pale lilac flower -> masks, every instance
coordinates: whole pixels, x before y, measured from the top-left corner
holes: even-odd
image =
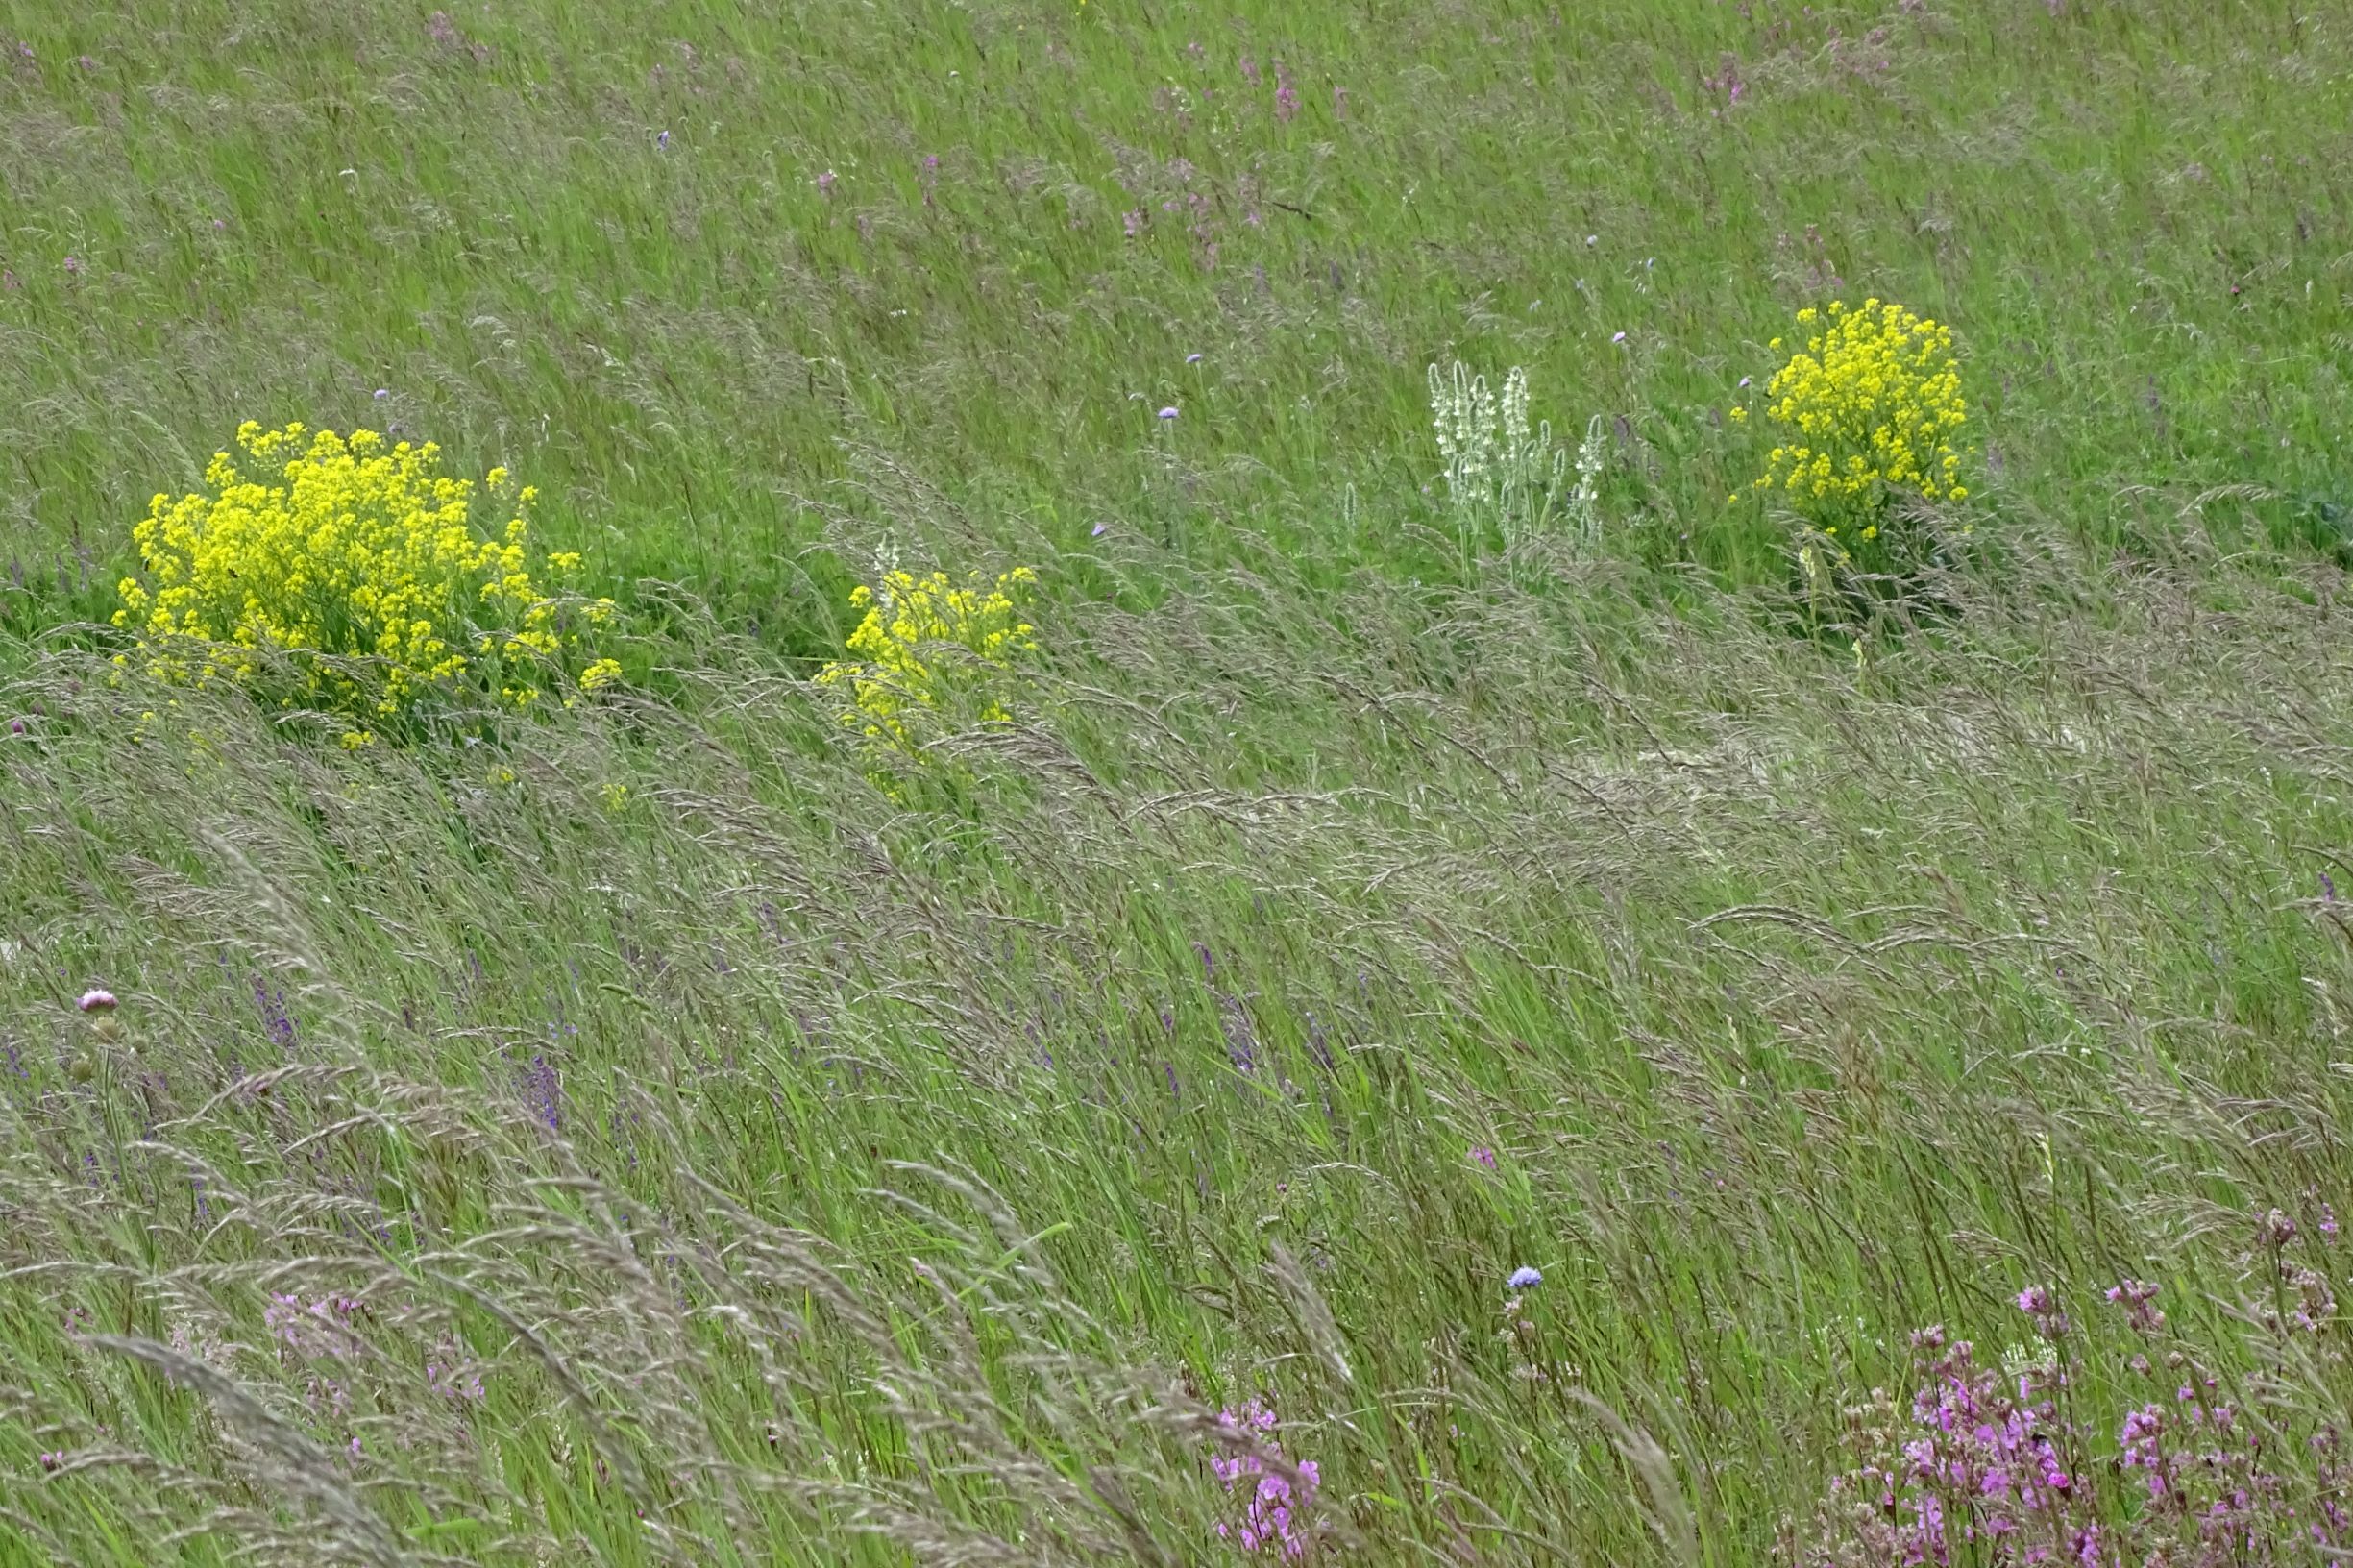
[[[1512,1290],[1524,1290],[1533,1288],[1541,1285],[1543,1276],[1539,1270],[1532,1266],[1523,1265],[1512,1272],[1506,1283]]]
[[[1146,216],[1140,208],[1123,212],[1122,219],[1126,238],[1136,238],[1140,234]]]
[[[1280,61],[1275,61],[1274,66],[1278,82],[1278,89],[1276,97],[1276,114],[1279,122],[1287,123],[1296,116],[1298,105],[1297,93],[1288,73]]]
[[[1611,340],[1613,344],[1624,344],[1627,340],[1628,334],[1623,330],[1614,334]]]
[[[1738,389],[1746,389],[1750,387],[1752,383],[1752,377],[1744,376],[1738,383]]]
[[[1099,538],[1109,531],[1109,527],[1107,523],[1097,522],[1091,530],[1091,537]]]
[[[378,388],[373,395],[375,400],[380,401],[387,400],[391,395],[389,389],[383,388]]]
[[[1497,1158],[1492,1148],[1485,1146],[1475,1146],[1469,1150],[1469,1157],[1491,1171],[1497,1169]]]
[[[78,999],[77,1006],[84,1014],[98,1013],[110,1013],[118,1006],[117,998],[111,992],[101,988],[94,988],[85,992]]]
[[[669,130],[665,129],[657,135],[657,148],[666,151],[670,143],[671,134]]]
[[[1159,410],[1157,417],[1163,421],[1175,421],[1179,416],[1179,409],[1173,405],[1164,407]]]
[[[835,171],[829,169],[821,173],[816,182],[821,194],[830,197],[837,179]]]
[[[1199,363],[1204,357],[1203,354],[1197,352],[1187,355],[1185,361],[1188,365]]]

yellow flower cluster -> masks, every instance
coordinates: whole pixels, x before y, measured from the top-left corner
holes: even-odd
[[[975,704],[982,719],[1005,723],[1012,717],[1003,700],[1009,677],[1037,649],[1032,625],[1020,619],[1015,595],[1037,581],[1035,570],[1022,566],[1000,576],[987,588],[977,576],[960,589],[941,571],[920,578],[896,569],[886,574],[879,590],[861,585],[852,592],[851,603],[866,610],[860,625],[847,638],[847,650],[859,658],[830,663],[815,677],[821,686],[848,686],[851,700],[843,721],[879,747],[913,757],[942,710],[959,699]]]
[[[526,515],[537,493],[494,467],[478,488],[510,515],[494,534],[476,528],[477,485],[440,474],[436,445],[389,444],[376,432],[264,429],[247,421],[236,439],[260,477],[251,478],[229,453],[216,453],[205,476],[206,491],[172,499],[159,493],[135,529],[144,575],[122,579],[114,624],[137,629],[137,649],[116,660],[180,683],[261,685],[275,669],[292,670],[296,688],[273,693],[287,707],[299,700],[380,719],[405,713],[429,695],[469,691],[525,709],[542,698],[542,684],[615,614],[610,599],[566,604],[543,592],[531,574]],[[579,686],[592,691],[620,677],[619,665],[599,657],[580,673]],[[546,554],[545,567],[561,575],[580,566],[576,552]],[[356,749],[374,739],[369,730],[350,731],[343,744]]]
[[[1872,502],[1899,489],[1936,499],[1961,500],[1970,492],[1958,482],[1961,460],[1950,439],[1968,416],[1949,328],[1875,297],[1853,312],[1834,301],[1822,312],[1808,306],[1796,317],[1800,328],[1823,327],[1768,382],[1765,413],[1799,439],[1773,449],[1753,489],[1780,488],[1814,501]],[[1747,409],[1735,408],[1734,419],[1746,420]]]

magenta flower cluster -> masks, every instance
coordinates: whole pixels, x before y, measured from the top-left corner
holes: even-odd
[[[1850,1414],[1858,1464],[1833,1479],[1807,1546],[1793,1558],[1810,1568],[1957,1568],[1961,1565],[2218,1568],[2336,1560],[2353,1541],[2353,1474],[2335,1425],[2296,1421],[2285,1408],[2249,1412],[2184,1346],[2163,1337],[2167,1315],[2154,1305],[2160,1286],[2129,1278],[2104,1293],[2149,1351],[2129,1358],[2129,1372],[2159,1383],[2169,1398],[2149,1399],[2124,1416],[2112,1452],[2096,1456],[2096,1432],[2069,1410],[2078,1367],[2061,1355],[2071,1327],[2051,1290],[2031,1286],[2016,1298],[2041,1343],[2006,1351],[2000,1369],[1980,1364],[1969,1341],[1948,1342],[1941,1327],[1914,1334],[1916,1388],[1905,1413],[1883,1394]],[[2277,1314],[2270,1327],[2299,1330],[2334,1311],[2307,1292],[2297,1311]],[[2273,1222],[2264,1239],[2284,1247],[2287,1227]],[[2303,1271],[2283,1261],[2281,1279],[2292,1288]],[[2099,1483],[2103,1475],[2126,1477],[2125,1487]]]
[[[334,1294],[306,1302],[297,1295],[274,1292],[264,1312],[264,1328],[291,1353],[306,1358],[344,1358],[352,1353],[355,1343],[350,1324],[362,1306],[358,1300]]]
[[[1315,1460],[1290,1460],[1276,1441],[1277,1415],[1255,1397],[1238,1409],[1230,1407],[1219,1411],[1220,1435],[1239,1452],[1212,1458],[1212,1467],[1232,1497],[1244,1505],[1238,1523],[1220,1522],[1216,1528],[1219,1538],[1236,1542],[1244,1553],[1275,1553],[1287,1562],[1305,1557],[1311,1538],[1303,1525],[1320,1485],[1320,1472]]]

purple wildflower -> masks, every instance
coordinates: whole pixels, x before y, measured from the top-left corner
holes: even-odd
[[[817,177],[816,184],[821,194],[829,198],[832,192],[837,180],[836,172],[828,168]]]
[[[1469,1150],[1469,1158],[1491,1171],[1497,1168],[1497,1158],[1492,1148],[1485,1146],[1475,1146]]]
[[[551,1132],[561,1133],[561,1088],[557,1069],[543,1054],[534,1054],[530,1066],[524,1075],[524,1095],[535,1117],[546,1125]]]
[[[351,1331],[352,1320],[361,1308],[359,1300],[332,1294],[306,1303],[297,1295],[274,1292],[264,1313],[264,1329],[298,1357],[345,1359],[353,1353],[355,1344]]]
[[[1287,123],[1296,116],[1298,106],[1298,97],[1289,74],[1279,60],[1274,64],[1278,85],[1276,99],[1276,113],[1279,122]]]
[[[2050,1292],[2043,1286],[2030,1286],[2021,1292],[2015,1300],[2019,1310],[2033,1318],[2037,1332],[2046,1340],[2056,1340],[2065,1336],[2069,1328],[2069,1320]]]
[[[1163,421],[1175,421],[1179,416],[1179,408],[1173,406],[1165,406],[1159,410],[1157,417]]]
[[[1244,1500],[1242,1518],[1234,1526],[1221,1522],[1216,1528],[1220,1539],[1237,1540],[1245,1553],[1273,1552],[1288,1562],[1305,1557],[1311,1538],[1303,1518],[1320,1490],[1320,1469],[1315,1460],[1291,1461],[1275,1441],[1276,1416],[1261,1400],[1255,1398],[1238,1409],[1229,1406],[1219,1412],[1220,1436],[1244,1452],[1211,1458],[1211,1466],[1231,1496]]]
[[[118,1004],[116,996],[110,991],[100,988],[93,988],[85,992],[77,1000],[77,1008],[85,1014],[99,1013],[111,1013]]]
[[[282,990],[273,991],[259,976],[253,980],[253,994],[270,1040],[282,1048],[290,1048],[296,1040],[297,1028],[286,1006]]]
[[[1542,1284],[1541,1271],[1532,1266],[1523,1265],[1517,1268],[1507,1277],[1507,1285],[1513,1290],[1525,1290],[1534,1288]]]

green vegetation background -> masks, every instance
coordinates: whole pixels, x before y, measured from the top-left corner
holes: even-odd
[[[577,4],[8,6],[0,86],[0,656],[28,732],[0,738],[2,1555],[12,1561],[401,1560],[815,1561],[1201,1559],[1220,1507],[1181,1403],[1268,1391],[1323,1475],[1334,1558],[1756,1562],[1835,1467],[1841,1405],[1900,1376],[1910,1324],[2022,1336],[2007,1299],[2040,1282],[2080,1307],[2123,1272],[2159,1277],[2223,1360],[2342,1406],[2341,1360],[2291,1368],[2231,1317],[2263,1278],[2249,1213],[2353,1202],[2341,910],[2353,665],[2334,614],[2346,519],[2353,20],[2295,0],[1789,5]],[[240,419],[394,427],[543,487],[543,536],[632,607],[640,697],[452,752],[329,755],[235,702],[189,697],[165,735],[127,740],[155,693],[108,691],[86,653],[150,493],[185,487]],[[1798,306],[1875,292],[1955,325],[1983,445],[1970,511],[1998,566],[1949,584],[1949,632],[1833,657],[1771,628],[1781,523],[1725,500],[1757,459],[1721,414]],[[891,800],[797,682],[848,627],[847,591],[888,538],[916,565],[1041,568],[1047,674],[1035,723],[971,740],[956,798]],[[1431,484],[1423,367],[1448,357],[1530,368],[1539,409],[1571,440],[1600,412],[1612,438],[1604,554],[1519,584],[1462,563]],[[271,1290],[373,1302],[356,1412],[331,1410],[260,1324]],[[252,1409],[86,1338],[224,1340]],[[1656,1434],[1691,1533],[1643,1471],[1571,1385]],[[425,1364],[452,1343],[489,1369],[479,1407],[434,1392]],[[99,982],[123,992],[122,1039],[100,1049],[69,999]],[[1502,1279],[1540,1264],[1534,1329],[1506,1327]],[[298,1068],[269,1097],[220,1091],[267,1066]],[[52,1452],[143,1456],[47,1474]]]

